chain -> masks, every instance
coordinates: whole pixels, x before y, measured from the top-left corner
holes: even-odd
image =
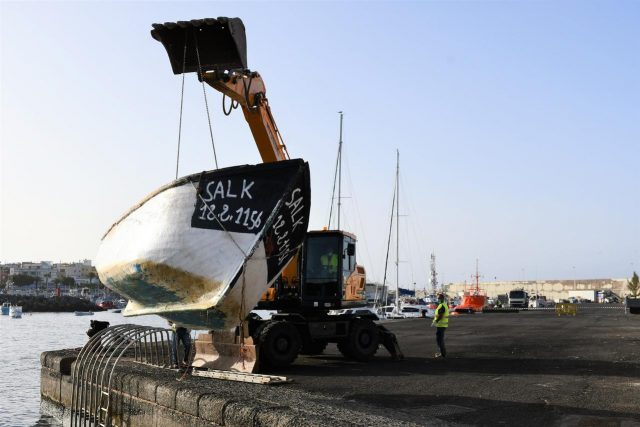
[[[202,70],[197,39],[197,35],[196,37],[194,33],[196,53],[198,64],[199,74],[202,85],[204,99],[206,112],[209,128],[210,137],[211,139],[215,165],[216,169],[219,169],[218,164],[215,146],[212,130],[212,128],[208,104],[206,93],[204,80],[204,76]]]
[[[181,93],[180,109],[179,120],[178,145],[177,151],[176,168],[175,179],[179,178],[178,177],[178,173],[180,153],[181,135],[183,112],[184,91],[185,75],[186,63],[187,43],[187,34],[185,30],[185,40],[183,58],[182,82]]]

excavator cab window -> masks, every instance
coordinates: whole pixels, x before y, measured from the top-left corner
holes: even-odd
[[[356,263],[355,244],[352,239],[345,235],[343,246],[344,244],[343,255],[343,268],[347,274],[347,277],[355,268]]]
[[[341,295],[342,271],[344,261],[342,256],[343,252],[343,236],[336,234],[313,234],[307,236],[304,247],[303,276],[302,295],[304,300],[315,301],[321,306],[326,302],[333,301]]]
[[[342,252],[340,238],[337,236],[315,236],[312,238],[308,238],[306,243],[305,270],[305,278],[307,283],[312,282],[319,283],[329,281],[336,281],[341,261],[339,256]]]

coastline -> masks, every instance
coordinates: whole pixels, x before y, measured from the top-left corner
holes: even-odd
[[[63,312],[86,311],[92,311],[97,312],[105,310],[91,302],[81,298],[66,296],[48,298],[41,296],[4,295],[0,295],[0,302],[8,302],[14,305],[22,306],[23,313],[34,312]]]

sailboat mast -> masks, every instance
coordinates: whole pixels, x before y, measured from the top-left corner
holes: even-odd
[[[337,211],[337,229],[340,230],[340,225],[341,203],[341,156],[342,146],[343,140],[342,142],[343,120],[343,113],[344,112],[340,111],[340,128],[339,139],[338,162],[339,162],[338,169],[338,188]]]
[[[396,309],[398,313],[400,311],[399,302],[399,150],[397,150],[397,157],[396,180]]]
[[[393,228],[393,221],[396,198],[397,189],[394,185],[394,189],[392,202],[390,218],[388,238],[386,254],[385,261],[385,266],[383,280],[383,296],[382,300],[384,305],[388,304],[387,303],[388,290],[387,281],[387,270],[389,258],[391,239],[392,232]]]
[[[479,292],[479,276],[478,259],[476,259],[476,272],[475,276],[476,282],[476,294],[480,293]]]

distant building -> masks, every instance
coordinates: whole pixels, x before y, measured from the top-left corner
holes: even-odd
[[[52,263],[48,261],[43,261],[38,263],[30,262],[23,262],[14,264],[13,263],[9,273],[11,276],[16,275],[26,275],[40,278],[44,282],[48,278],[53,278],[57,277],[57,273]]]
[[[96,269],[92,265],[91,260],[86,259],[73,263],[52,263],[51,261],[29,262],[23,262],[0,265],[0,283],[7,283],[10,287],[10,276],[21,275],[34,277],[34,284],[39,283],[41,288],[46,288],[51,289],[56,278],[73,278],[77,285],[88,285],[90,282],[96,284],[99,282]]]
[[[529,281],[497,281],[480,283],[479,286],[490,298],[496,298],[501,294],[507,294],[514,289],[524,289],[530,296],[539,295],[555,301],[565,300],[580,291],[588,291],[590,295],[600,290],[605,294],[614,294],[620,297],[624,297],[628,293],[626,279],[580,279],[572,280],[551,280]],[[472,285],[464,283],[457,283],[449,285],[449,294],[462,295],[463,292],[472,288]]]

